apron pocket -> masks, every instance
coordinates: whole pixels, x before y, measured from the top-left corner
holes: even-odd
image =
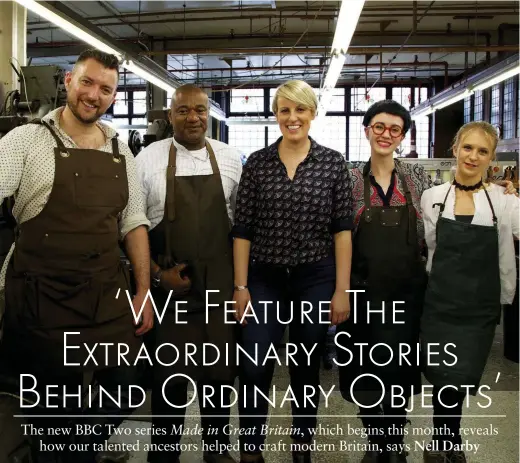
[[[78,176],[74,178],[75,184],[75,202],[78,207],[97,207],[122,209],[126,206],[127,198],[125,197],[126,175],[123,179],[121,176],[112,178],[102,177],[86,177]]]
[[[120,264],[116,274],[112,277],[101,280],[93,280],[91,284],[93,297],[93,304],[96,309],[94,315],[96,323],[103,323],[127,317],[130,321],[132,319],[133,307],[132,303],[128,300],[127,290],[132,302],[134,295],[130,287],[130,276],[128,267],[122,264]]]
[[[36,290],[39,310],[39,318],[42,328],[58,328],[79,326],[91,324],[95,317],[95,305],[92,297],[91,284],[90,279],[77,284],[44,277],[37,278],[37,286]]]

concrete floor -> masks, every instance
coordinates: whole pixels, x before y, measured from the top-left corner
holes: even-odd
[[[493,348],[482,383],[490,385],[493,391],[488,394],[493,403],[489,408],[483,409],[477,406],[477,398],[472,398],[469,408],[464,410],[465,415],[479,415],[462,418],[462,428],[487,428],[492,424],[498,431],[498,435],[490,436],[467,436],[468,443],[481,445],[476,453],[466,452],[469,463],[512,463],[519,462],[519,365],[503,358],[503,344],[502,329],[498,327]],[[328,409],[320,408],[319,422],[324,426],[334,427],[339,423],[343,430],[361,426],[361,421],[355,416],[357,412],[356,407],[342,399],[339,393],[331,397]],[[331,451],[313,452],[313,463],[360,462],[363,452],[341,452],[340,445],[341,439],[347,443],[364,442],[360,437],[350,436],[346,435],[340,437],[316,436],[316,442],[320,444],[333,444],[336,448]],[[431,409],[417,409],[410,414],[423,416],[410,418],[412,424],[407,427],[411,435],[413,428],[427,428],[432,426],[431,417]],[[430,441],[427,437],[413,437],[409,435],[404,440],[413,448],[408,457],[408,463],[422,463],[422,450],[414,450],[415,441]],[[290,450],[269,452],[265,457],[267,463],[291,463]],[[322,370],[322,386],[326,389],[333,384],[338,384],[338,372],[336,368],[330,371]],[[275,374],[274,383],[280,389],[288,385],[288,374],[286,368],[278,368]],[[181,455],[181,463],[202,463],[202,451],[191,451]],[[186,427],[194,426],[198,421],[198,406],[192,405],[187,411],[187,415],[194,415],[186,418]],[[136,420],[128,420],[122,425],[132,429],[150,426],[150,421]],[[269,425],[280,425],[290,427],[291,418],[270,416]],[[130,463],[146,463],[146,453],[141,451],[131,453]],[[290,406],[283,409],[271,410],[272,415],[290,415]],[[201,445],[199,438],[186,436],[181,442]],[[122,438],[114,436],[111,441],[135,442],[136,436],[131,436]],[[280,440],[280,436],[268,436],[266,443],[277,444]],[[235,407],[232,411],[231,423],[238,426],[237,411]],[[146,405],[135,414],[150,414],[149,407]],[[290,441],[289,437],[282,437],[281,441],[289,447]],[[149,441],[149,437],[139,437],[141,444]],[[495,380],[500,371],[500,381],[495,385]],[[233,456],[238,459],[238,452],[232,452]],[[232,444],[237,442],[236,438],[232,438]]]

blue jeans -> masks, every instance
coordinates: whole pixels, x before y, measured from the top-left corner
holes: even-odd
[[[329,319],[326,312],[320,316],[320,301],[326,302],[331,300],[335,289],[335,261],[332,255],[315,263],[303,264],[293,267],[285,267],[253,262],[250,267],[248,282],[252,303],[258,322],[252,317],[247,317],[247,325],[242,327],[240,344],[253,359],[258,348],[258,366],[243,356],[240,360],[240,427],[249,430],[240,438],[242,451],[246,453],[255,453],[260,451],[259,447],[265,440],[265,435],[260,435],[261,427],[265,424],[269,405],[267,401],[253,389],[256,385],[268,398],[273,396],[270,389],[275,363],[271,360],[262,365],[270,346],[279,344],[285,331],[286,325],[290,327],[289,342],[298,345],[298,350],[294,358],[296,365],[289,361],[290,382],[297,404],[292,401],[293,428],[301,430],[293,438],[303,442],[308,442],[312,439],[308,428],[315,428],[317,420],[316,416],[319,399],[320,361],[326,335],[329,325],[323,322]],[[306,318],[302,319],[302,300],[313,305]],[[306,396],[312,399],[305,402],[305,386],[312,386],[316,394]],[[291,316],[291,301],[293,305],[293,320],[287,325],[279,322],[289,320]],[[316,345],[309,359],[301,346],[305,346],[307,353]],[[277,390],[276,398],[280,401],[284,391]],[[330,309],[330,304],[322,304],[322,311]],[[274,301],[270,305],[260,304],[261,301]],[[276,306],[277,301],[280,307],[278,317]],[[305,304],[303,310],[309,310],[309,305]]]

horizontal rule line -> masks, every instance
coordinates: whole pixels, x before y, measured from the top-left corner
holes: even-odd
[[[13,415],[14,418],[103,418],[122,418],[126,421],[135,421],[136,418],[178,418],[182,416],[186,418],[215,417],[213,418],[253,418],[257,417],[278,418],[293,418],[293,415],[131,415],[127,416],[119,415],[54,415]],[[436,417],[449,418],[506,418],[506,415],[436,415]],[[383,415],[355,415],[318,415],[317,418],[379,418]],[[432,418],[434,415],[406,415],[407,418]],[[297,415],[298,418],[313,418],[317,415]],[[402,418],[404,415],[385,415],[383,417],[395,418]]]

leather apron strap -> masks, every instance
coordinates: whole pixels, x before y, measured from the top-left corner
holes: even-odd
[[[411,244],[417,240],[417,227],[415,224],[414,217],[416,213],[413,203],[412,197],[410,192],[405,178],[401,170],[400,166],[396,161],[396,172],[400,179],[403,189],[405,195],[406,203],[408,210],[409,219],[408,222],[408,243]]]
[[[49,124],[44,121],[40,119],[33,119],[30,123],[41,125],[48,129],[51,134],[55,140],[59,149],[61,153],[65,152],[68,153],[68,150],[61,139],[56,133],[50,126]],[[115,162],[121,162],[121,158],[119,150],[118,141],[118,133],[111,139],[112,147],[112,155]]]
[[[167,175],[166,184],[166,195],[164,215],[166,220],[164,220],[165,232],[165,246],[164,261],[157,263],[164,268],[170,268],[177,265],[173,257],[172,252],[171,236],[170,223],[175,220],[175,186],[176,164],[176,158],[177,150],[172,140],[170,148],[166,177]]]
[[[436,203],[431,207],[439,206],[439,212],[438,217],[440,218],[445,209],[445,204],[449,195],[451,188],[454,184],[453,182],[448,189],[448,190],[442,203]],[[498,221],[498,220],[492,203],[486,188],[484,188],[484,191],[489,205],[492,213],[492,215],[493,224],[496,228]]]
[[[169,268],[178,264],[173,257],[171,238],[170,224],[175,220],[175,183],[177,150],[172,140],[169,152],[169,157],[166,176],[167,176],[167,180],[166,195],[164,215],[166,219],[164,222],[165,228],[165,261],[159,265]],[[208,153],[211,166],[214,175],[220,176],[220,173],[214,152],[210,144],[206,141],[205,146]]]

